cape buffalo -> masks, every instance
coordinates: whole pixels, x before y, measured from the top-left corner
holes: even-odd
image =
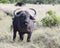
[[[19,11],[19,12],[15,14],[15,10],[14,12],[14,16],[12,24],[13,22],[13,41],[15,41],[17,31],[18,31],[20,38],[20,40],[24,40],[23,39],[24,34],[28,34],[27,41],[28,42],[30,42],[31,35],[34,27],[34,21],[35,19],[26,11]]]

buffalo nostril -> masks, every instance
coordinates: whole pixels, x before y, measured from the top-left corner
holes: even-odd
[[[25,25],[29,24],[27,23],[29,22],[25,22]]]
[[[25,23],[26,26],[28,23]]]

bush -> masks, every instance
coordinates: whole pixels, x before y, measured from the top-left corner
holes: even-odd
[[[0,0],[0,3],[9,3],[9,0]]]
[[[58,26],[60,23],[60,19],[57,15],[56,17],[56,12],[51,10],[47,11],[46,13],[49,15],[43,18],[42,19],[41,21],[44,26],[48,26],[49,27],[54,26]]]

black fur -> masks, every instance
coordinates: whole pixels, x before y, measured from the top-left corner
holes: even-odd
[[[24,34],[28,34],[27,41],[28,43],[30,40],[31,36],[34,26],[34,21],[35,19],[26,11],[20,11],[20,13],[17,13],[21,15],[17,17],[18,16],[14,16],[13,20],[12,24],[13,22],[13,40],[15,41],[17,30],[19,34],[21,40],[23,40],[23,38]]]

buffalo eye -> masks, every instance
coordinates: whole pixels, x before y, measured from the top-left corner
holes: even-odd
[[[35,18],[31,16],[30,17],[31,20],[35,20]]]

